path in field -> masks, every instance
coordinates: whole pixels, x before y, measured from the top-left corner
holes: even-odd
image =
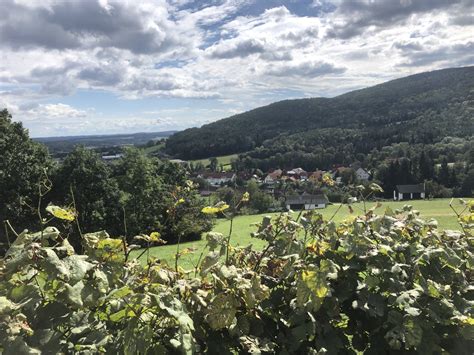
[[[440,229],[460,229],[455,215],[449,206],[450,199],[437,199],[435,200],[423,200],[406,202],[383,202],[381,207],[376,210],[377,213],[382,214],[388,206],[393,210],[401,208],[406,204],[412,205],[415,209],[420,211],[422,218],[427,219],[434,218],[438,221]],[[262,240],[255,239],[250,236],[251,232],[257,230],[253,224],[262,220],[263,216],[276,214],[266,213],[268,214],[239,216],[234,219],[231,244],[235,246],[246,246],[251,243],[256,248],[261,248],[266,244]],[[179,246],[182,249],[190,248],[195,250],[193,252],[184,256],[180,260],[180,265],[186,269],[191,269],[196,262],[205,244],[205,240],[195,241],[196,242],[183,243]],[[177,249],[177,245],[166,245],[157,247],[150,248],[150,255],[165,261],[174,266],[174,259]],[[212,230],[227,235],[229,230],[230,222],[227,220],[219,219]],[[351,216],[347,206],[343,206],[334,218],[335,222],[339,222]],[[339,204],[329,206],[325,209],[317,210],[327,219],[333,215],[339,206]],[[362,208],[362,203],[354,205],[354,215],[361,214],[357,207]],[[142,251],[134,251],[131,257],[136,256]],[[462,206],[456,202],[454,206],[461,210]],[[373,207],[374,203],[368,203],[367,208]],[[140,259],[144,260],[145,256]]]

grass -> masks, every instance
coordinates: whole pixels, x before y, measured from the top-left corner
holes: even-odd
[[[165,144],[163,143],[155,145],[148,147],[143,148],[144,153],[148,155],[152,154],[153,153],[157,152],[163,149],[164,149]]]
[[[231,154],[233,155],[228,155],[216,157],[218,162],[218,165],[222,165],[224,168],[224,170],[229,170],[231,167],[231,161],[238,158],[238,154]],[[210,161],[211,158],[205,158],[207,159],[192,160],[193,163],[200,163],[204,165],[205,166],[209,165]]]
[[[415,209],[420,211],[422,218],[428,219],[433,218],[437,220],[439,229],[459,229],[456,216],[449,206],[450,199],[437,199],[433,200],[404,201],[398,202],[393,201],[389,202],[383,202],[381,207],[377,209],[378,213],[383,213],[386,208],[397,209],[402,207],[406,204],[412,205]],[[249,235],[257,229],[253,224],[261,221],[263,216],[270,215],[275,215],[275,213],[268,213],[259,215],[251,215],[239,216],[234,219],[231,243],[234,246],[245,246],[252,244],[255,249],[261,249],[266,243],[258,239],[254,239]],[[188,248],[193,250],[193,252],[182,256],[178,264],[185,269],[192,269],[198,260],[199,256],[205,245],[205,240],[201,240],[193,242],[183,243],[180,246],[180,251]],[[177,245],[165,245],[162,246],[150,248],[149,255],[165,261],[170,265],[174,265],[174,260],[177,249]],[[218,219],[213,229],[213,231],[228,235],[230,225],[230,221],[223,219]],[[318,210],[328,220],[336,211],[339,206],[339,204],[331,205],[324,209]],[[351,215],[345,205],[339,211],[334,218],[334,222],[340,222]],[[131,257],[136,257],[142,252],[140,250],[132,252]],[[146,252],[139,260],[145,262],[146,258]],[[367,203],[367,208],[373,207],[374,203]],[[361,211],[355,208],[355,215]],[[455,207],[461,210],[461,206],[456,204]],[[362,208],[362,204],[360,203],[355,206]]]

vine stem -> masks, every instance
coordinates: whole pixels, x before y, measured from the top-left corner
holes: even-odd
[[[18,238],[19,235],[18,234],[11,225],[9,221],[10,220],[5,220],[4,223],[6,236],[7,238],[8,246],[10,247],[11,244],[10,243],[8,232],[7,226],[8,227],[9,227],[15,236]]]
[[[202,250],[195,266],[195,274],[194,272],[195,277],[197,276],[197,272],[200,264],[201,262],[201,260],[204,254],[204,252],[206,248],[206,246],[204,246],[203,245]]]
[[[179,252],[180,250],[181,234],[179,234],[178,238],[177,249],[175,257],[175,271],[178,272],[178,261],[180,256]]]
[[[228,267],[229,263],[229,257],[230,241],[233,229],[233,224],[234,216],[232,216],[232,217],[230,220],[230,224],[229,233],[226,242],[226,264]]]
[[[340,202],[339,206],[333,214],[328,221],[329,222],[333,220],[333,219],[337,214],[342,207],[343,204],[341,203]]]
[[[73,204],[74,210],[76,214],[75,219],[77,228],[81,238],[81,242],[83,240],[83,236],[82,231],[80,227],[80,224],[78,218],[78,214],[79,214],[77,209],[76,204],[75,198],[73,190],[72,185],[70,185],[70,191]]]

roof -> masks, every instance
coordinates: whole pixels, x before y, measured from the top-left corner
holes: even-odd
[[[309,177],[312,178],[319,179],[323,176],[324,172],[320,170],[316,171],[315,171],[309,174]]]
[[[321,194],[315,195],[307,194],[304,194],[300,195],[294,195],[290,196],[286,199],[286,203],[289,204],[326,204],[328,201],[325,195]]]
[[[278,178],[282,175],[282,170],[280,169],[278,169],[268,174],[267,177],[269,177],[273,179],[277,179]]]
[[[306,171],[304,169],[300,168],[295,168],[286,172],[288,173],[286,174],[295,174],[300,175],[306,173]]]
[[[362,168],[358,168],[356,171],[356,173],[365,173],[370,175],[370,173],[366,170]]]
[[[425,191],[424,184],[415,184],[413,185],[396,185],[396,190],[400,193],[420,193]]]
[[[204,172],[199,174],[202,178],[209,179],[221,179],[225,178],[232,179],[235,175],[235,173],[233,172]]]

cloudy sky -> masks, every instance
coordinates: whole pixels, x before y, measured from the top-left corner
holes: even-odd
[[[181,129],[206,123],[276,101],[289,98],[331,96],[423,71],[474,64],[474,0],[207,0],[131,1],[85,0],[0,0],[0,107],[7,107],[16,120],[22,121],[33,137],[47,136],[155,131]]]

